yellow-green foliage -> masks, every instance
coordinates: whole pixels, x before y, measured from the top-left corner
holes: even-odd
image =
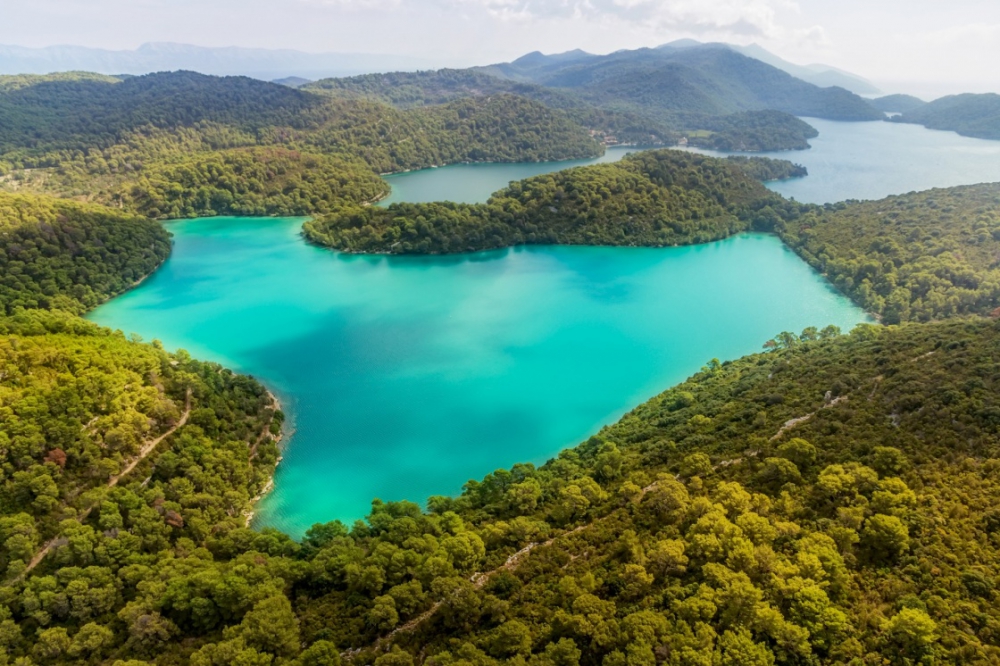
[[[781,227],[781,237],[804,258],[862,306],[883,316],[887,324],[910,320],[925,321],[963,314],[988,314],[1000,305],[1000,186],[995,184],[930,190],[871,202],[838,204],[810,210]]]
[[[307,154],[280,148],[255,148],[196,154],[185,161],[145,170],[135,182],[126,184],[114,197],[126,207],[151,217],[168,219],[186,217],[221,215],[301,215],[326,212],[342,202],[367,203],[387,195],[389,186],[362,162]]]

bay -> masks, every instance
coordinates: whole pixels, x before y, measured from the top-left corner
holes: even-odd
[[[763,342],[780,331],[835,324],[847,330],[866,316],[772,236],[749,233],[712,244],[678,248],[531,247],[453,257],[370,257],[345,255],[306,245],[300,236],[301,218],[210,218],[169,223],[176,244],[171,258],[140,287],[95,310],[89,317],[101,324],[144,336],[260,378],[278,394],[291,417],[274,491],[259,504],[255,526],[274,526],[298,537],[313,523],[339,519],[349,522],[366,515],[372,499],[424,501],[431,494],[455,494],[467,480],[519,462],[541,463],[563,448],[578,443],[646,399],[685,378],[712,358],[729,359],[759,350]]]

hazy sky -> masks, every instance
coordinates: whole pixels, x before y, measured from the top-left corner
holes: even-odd
[[[682,37],[759,44],[797,63],[823,62],[865,75],[888,89],[923,89],[950,84],[943,90],[1000,91],[1000,0],[597,0],[0,0],[0,43],[33,46],[72,44],[109,48],[134,48],[147,41],[172,41],[211,46],[241,46],[326,51],[380,53],[420,56],[441,64],[477,64],[510,59],[529,51],[555,52],[579,47],[595,53],[654,45]]]

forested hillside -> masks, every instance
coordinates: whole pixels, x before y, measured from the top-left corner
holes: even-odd
[[[800,217],[790,218],[777,228],[783,240],[861,306],[892,323],[909,320],[926,321],[967,314],[989,315],[1000,307],[1000,267],[996,261],[1000,253],[1000,184],[930,190],[871,202],[854,202],[807,209]]]
[[[769,65],[726,48],[709,47],[682,49],[642,49],[576,59],[538,57],[480,69],[487,73],[561,89],[568,89],[590,101],[618,105],[632,105],[653,111],[666,111],[720,115],[747,110],[773,109],[792,114],[840,120],[872,120],[881,118],[881,114],[860,97],[841,88],[821,88],[805,82]]]
[[[143,212],[198,214],[208,211],[324,212],[336,197],[354,201],[370,200],[383,194],[373,175],[459,162],[546,161],[595,157],[604,150],[588,131],[561,111],[513,94],[455,100],[446,104],[405,111],[375,101],[336,99],[241,77],[208,77],[186,71],[123,79],[83,76],[15,77],[0,87],[0,189],[42,192],[124,206]],[[301,152],[319,169],[314,175],[288,176],[304,169],[292,154]],[[226,203],[227,192],[243,202],[234,206]],[[283,173],[270,173],[281,155]],[[259,149],[235,153],[226,151],[238,148]]]
[[[460,98],[413,113],[372,101],[272,91],[266,113],[239,99],[260,84],[237,80],[232,97],[193,102],[218,83],[180,74],[173,92],[193,101],[157,113],[161,91],[136,83],[127,105],[116,100],[125,83],[84,76],[0,83],[0,119],[14,107],[22,114],[0,130],[16,147],[4,156],[7,188],[44,189],[116,204],[126,210],[23,194],[0,194],[0,665],[200,666],[660,666],[987,663],[1000,662],[1000,509],[1000,322],[979,316],[1000,313],[1000,185],[982,185],[820,207],[783,200],[759,181],[802,175],[801,167],[777,160],[712,158],[676,151],[655,151],[514,183],[481,206],[441,204],[362,206],[385,192],[376,170],[451,160],[560,155],[597,146],[570,118],[532,100],[507,93]],[[698,242],[750,229],[774,231],[848,295],[885,321],[946,321],[780,333],[757,355],[723,363],[712,359],[695,375],[540,467],[524,463],[467,483],[459,497],[431,497],[426,505],[375,501],[365,521],[315,525],[299,544],[280,532],[247,528],[253,502],[271,483],[284,414],[256,380],[95,326],[76,316],[148,275],[169,254],[169,235],[148,216],[326,212],[305,228],[311,239],[355,252],[450,252],[544,242],[656,245]],[[70,101],[90,86],[107,87],[82,106],[104,114],[104,125],[73,117]],[[72,121],[51,128],[50,103]]]
[[[677,96],[670,90],[661,91],[664,99],[633,100],[629,95],[598,98],[571,87],[548,87],[520,80],[491,75],[498,73],[494,67],[480,71],[447,69],[425,72],[398,72],[386,74],[372,74],[342,79],[325,79],[308,85],[305,89],[343,99],[366,99],[408,108],[447,103],[456,99],[511,93],[537,100],[550,107],[564,110],[571,118],[596,132],[610,142],[652,146],[673,144],[683,135],[693,144],[720,150],[797,150],[810,147],[807,140],[818,135],[813,127],[787,113],[771,110],[758,104],[717,105],[694,100],[710,84],[701,80],[690,83],[700,91],[691,98]],[[730,107],[754,110],[730,113]],[[663,61],[655,66],[667,66]],[[632,63],[623,65],[627,70]]]
[[[773,151],[777,148],[783,150],[804,150],[810,148],[808,140],[818,136],[819,132],[809,124],[789,114],[773,111],[746,111],[724,116],[702,118],[697,124],[701,131],[687,131],[688,145],[728,152],[752,152]]]
[[[863,327],[850,336],[814,330],[778,336],[768,353],[722,364],[715,363],[539,469],[524,464],[469,483],[460,498],[432,498],[428,515],[411,503],[377,503],[364,523],[316,525],[299,545],[274,532],[243,530],[239,515],[271,465],[274,449],[253,449],[259,433],[273,432],[266,396],[251,382],[51,314],[3,321],[9,370],[1,385],[19,397],[2,427],[13,444],[34,452],[15,463],[28,471],[8,476],[4,550],[9,581],[3,592],[2,646],[8,656],[30,655],[36,663],[109,663],[118,658],[145,659],[140,663],[269,664],[291,659],[301,664],[523,663],[550,664],[845,663],[853,659],[905,664],[928,660],[988,662],[1000,656],[993,631],[998,556],[992,502],[996,492],[1000,333],[994,321],[963,321],[898,328]],[[145,440],[167,434],[167,440],[111,489],[101,490]],[[23,413],[29,394],[51,405],[57,396],[84,398],[70,411]],[[137,396],[119,402],[143,417],[107,412],[105,392],[124,385]],[[27,577],[18,578],[55,524],[62,537]],[[52,384],[70,367],[84,376],[68,389]],[[55,431],[59,439],[30,439],[26,433]],[[107,459],[101,440],[126,453]],[[110,460],[89,472],[83,460]]]
[[[577,168],[523,180],[493,195],[486,204],[394,204],[386,208],[349,206],[305,223],[304,232],[311,241],[350,252],[381,253],[449,253],[491,249],[523,244],[643,245],[654,246],[697,243],[722,238],[758,225],[769,227],[776,218],[771,206],[781,206],[784,201],[740,168],[740,163],[671,150],[635,153],[616,163]]]
[[[126,214],[98,206],[81,204],[51,198],[0,193],[0,315],[12,313],[16,308],[55,308],[80,313],[123,291],[146,276],[166,258],[170,250],[169,236],[162,226],[145,218]]]
[[[897,122],[921,124],[930,129],[949,130],[965,136],[987,139],[1000,140],[1000,95],[992,93],[986,94],[970,94],[972,93],[945,97],[904,112],[902,116],[892,119]]]
[[[301,215],[326,212],[343,202],[368,203],[387,195],[390,187],[364,163],[277,148],[255,148],[202,153],[185,161],[145,170],[139,178],[113,194],[112,198],[127,208],[153,218],[172,219],[187,217],[222,215]]]

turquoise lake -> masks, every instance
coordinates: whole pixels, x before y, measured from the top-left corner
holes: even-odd
[[[291,417],[292,434],[275,479],[276,489],[259,504],[256,525],[273,525],[299,537],[312,523],[336,519],[351,521],[367,514],[371,499],[424,501],[431,494],[455,494],[467,480],[518,462],[543,462],[566,446],[576,444],[638,404],[688,376],[711,358],[729,359],[759,350],[764,341],[781,331],[833,324],[849,329],[865,315],[831,288],[773,236],[744,235],[708,245],[668,249],[536,247],[445,258],[348,256],[305,245],[299,235],[301,220],[213,218],[170,223],[176,245],[171,259],[143,285],[93,312],[93,321],[143,336],[258,377],[278,393]]]
[[[431,494],[456,494],[467,480],[518,462],[542,462],[694,372],[711,358],[729,359],[759,350],[763,342],[780,331],[835,324],[846,330],[866,317],[772,236],[748,234],[697,247],[654,249],[565,247],[535,247],[451,257],[365,257],[344,255],[306,245],[299,235],[302,219],[213,218],[169,223],[175,244],[171,259],[138,288],[94,311],[89,318],[259,377],[280,396],[290,417],[283,461],[275,477],[276,489],[259,504],[255,524],[276,526],[298,537],[312,524],[338,518],[349,522],[367,514],[371,499],[424,501]],[[930,187],[1000,180],[1000,144],[890,123],[849,124],[810,120],[822,133],[810,151],[780,155],[808,165],[810,177],[771,186],[789,196],[817,202],[876,197]],[[395,199],[480,201],[509,181],[579,163],[460,165],[390,177]],[[599,161],[619,160],[629,149],[613,149]]]

